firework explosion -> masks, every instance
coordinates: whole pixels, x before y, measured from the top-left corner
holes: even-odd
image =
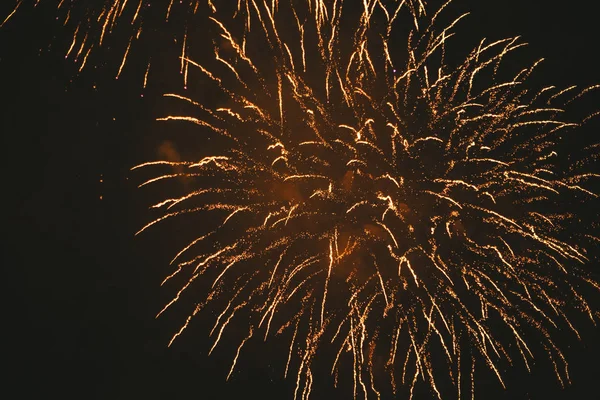
[[[189,295],[198,301],[170,343],[183,333],[192,318],[206,309],[215,314],[212,353],[227,329],[242,333],[231,364],[230,376],[246,344],[278,336],[286,339],[289,353],[282,374],[295,376],[294,398],[310,398],[316,366],[326,365],[333,377],[351,376],[353,397],[380,397],[381,393],[406,391],[410,399],[418,382],[424,382],[438,398],[474,396],[474,371],[489,370],[504,387],[503,371],[507,365],[520,364],[529,370],[537,352],[549,359],[561,384],[569,381],[567,362],[553,338],[554,330],[565,327],[580,336],[569,314],[583,315],[593,321],[599,316],[584,299],[585,287],[600,289],[584,270],[590,258],[585,248],[598,243],[597,221],[579,221],[573,207],[597,204],[598,196],[591,187],[600,176],[592,172],[598,145],[588,145],[575,163],[565,167],[556,149],[563,134],[599,114],[595,113],[574,124],[559,117],[567,106],[597,86],[576,92],[573,88],[531,90],[525,83],[539,61],[505,79],[501,61],[524,45],[516,38],[481,43],[460,62],[449,61],[452,32],[461,17],[440,25],[447,4],[431,15],[421,1],[364,1],[359,12],[340,1],[264,2],[238,1],[236,11],[213,8],[214,57],[201,63],[183,55],[184,68],[192,68],[217,95],[216,107],[176,94],[165,95],[183,102],[192,111],[160,119],[196,124],[207,135],[217,138],[223,150],[193,162],[156,161],[134,167],[162,171],[140,186],[180,179],[195,189],[152,206],[163,213],[141,231],[170,218],[202,218],[202,231],[173,258],[174,271],[162,283],[183,282],[176,295],[157,315],[167,312],[179,299]],[[452,383],[454,394],[444,393],[439,381]]]
[[[188,32],[201,6],[207,7],[205,2],[198,0],[157,2],[138,0],[100,0],[96,1],[78,0],[18,0],[14,7],[0,23],[0,28],[17,15],[22,9],[47,5],[56,7],[56,18],[68,29],[72,36],[71,44],[65,50],[65,58],[70,59],[77,65],[79,72],[91,64],[95,69],[106,65],[115,70],[115,78],[119,78],[128,60],[133,57],[131,53],[138,51],[135,57],[145,60],[146,66],[143,76],[143,88],[147,85],[153,58],[163,58],[165,52],[174,45],[178,47],[182,58],[186,56],[188,46]],[[101,49],[111,49],[110,37],[117,31],[119,37],[112,45],[119,56],[117,64],[107,63],[105,54],[90,62],[88,61],[95,58],[91,55]],[[181,62],[181,71],[187,84],[187,65]],[[124,37],[124,41],[119,38]]]

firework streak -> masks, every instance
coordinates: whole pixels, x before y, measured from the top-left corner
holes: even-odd
[[[56,19],[69,29],[72,35],[72,40],[66,51],[65,58],[73,60],[80,72],[85,68],[91,55],[99,49],[111,47],[106,44],[115,31],[119,31],[116,43],[116,51],[121,53],[117,65],[108,65],[115,70],[115,77],[119,78],[127,62],[139,46],[147,65],[143,74],[143,87],[147,86],[152,57],[163,57],[164,48],[157,45],[157,37],[167,38],[166,43],[177,43],[183,59],[189,46],[188,40],[188,29],[196,18],[201,5],[206,6],[203,0],[189,0],[183,1],[167,0],[163,1],[125,0],[17,0],[13,9],[3,20],[0,16],[0,28],[17,15],[20,10],[32,5],[36,7],[42,3],[47,4],[55,3],[58,12]],[[105,58],[92,62],[95,68],[108,63]],[[187,75],[187,71],[183,69],[187,64],[181,62],[181,73]],[[121,37],[127,38],[122,42]]]
[[[201,233],[173,258],[174,270],[163,283],[184,282],[159,316],[185,296],[201,296],[172,341],[182,334],[193,317],[208,307],[215,312],[212,353],[229,327],[240,336],[230,374],[247,344],[279,337],[286,339],[290,352],[281,374],[295,376],[294,398],[309,399],[316,369],[326,365],[337,385],[348,375],[354,397],[379,398],[384,391],[412,393],[421,381],[438,397],[474,397],[474,375],[479,369],[491,372],[504,387],[504,367],[518,363],[529,370],[536,353],[549,359],[561,384],[569,382],[567,363],[552,334],[561,327],[579,336],[570,315],[581,315],[594,321],[600,315],[584,300],[583,287],[600,288],[584,270],[591,260],[586,249],[598,244],[598,221],[580,222],[573,207],[597,205],[598,196],[592,187],[600,176],[592,171],[599,145],[587,145],[578,161],[565,167],[557,147],[564,134],[575,130],[597,113],[573,123],[562,120],[564,108],[590,90],[543,88],[533,91],[525,83],[539,61],[507,77],[502,61],[524,45],[516,37],[492,42],[484,41],[457,62],[449,51],[455,25],[463,16],[442,25],[447,4],[432,14],[420,0],[398,1],[365,0],[350,7],[347,1],[288,1],[238,0],[236,9],[223,10],[209,2],[211,31],[215,32],[213,57],[197,59],[182,55],[184,70],[193,70],[218,98],[215,106],[176,94],[168,94],[191,112],[159,119],[197,125],[198,131],[224,142],[223,151],[194,162],[153,161],[134,167],[152,171],[154,177],[140,186],[183,180],[194,189],[154,205],[163,213],[141,231],[168,219],[202,217]],[[439,382],[450,382],[454,394],[445,393]]]

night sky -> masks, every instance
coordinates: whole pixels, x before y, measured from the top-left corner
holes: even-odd
[[[106,66],[86,69],[81,74],[63,54],[73,37],[54,19],[52,6],[36,10],[26,6],[0,29],[0,79],[2,103],[0,123],[5,159],[3,186],[4,220],[3,260],[5,292],[3,330],[10,337],[4,340],[4,381],[21,393],[4,398],[35,398],[39,396],[90,399],[231,399],[244,398],[285,399],[293,396],[294,379],[282,380],[280,349],[250,348],[229,383],[225,381],[231,360],[217,355],[207,357],[206,327],[196,323],[169,349],[166,344],[181,322],[175,314],[154,318],[173,294],[159,286],[180,243],[172,235],[162,232],[134,237],[134,233],[149,221],[148,202],[136,188],[142,179],[129,171],[137,163],[160,158],[166,142],[186,141],[181,155],[193,157],[193,142],[178,127],[153,121],[165,113],[159,94],[183,88],[176,62],[177,51],[156,62],[148,87],[142,91],[144,63],[132,58],[118,80],[114,79],[121,52],[106,52]],[[600,32],[594,6],[588,1],[555,2],[458,0],[452,15],[471,9],[470,17],[456,31],[471,48],[484,36],[491,40],[520,34],[530,45],[516,62],[524,66],[541,57],[547,59],[532,80],[562,87],[576,84],[582,87],[600,83],[600,58],[597,53]],[[582,343],[570,334],[564,336],[571,347],[563,349],[570,366],[572,385],[562,390],[545,360],[528,376],[510,376],[506,392],[493,380],[477,382],[477,399],[599,399],[600,357],[600,329],[587,321],[581,324]],[[335,398],[336,391],[316,386],[314,399]],[[584,133],[600,140],[598,118]],[[0,5],[0,21],[11,11],[11,5]],[[598,210],[584,210],[589,218],[598,217]],[[599,273],[598,261],[589,267]],[[600,108],[588,100],[589,109]]]

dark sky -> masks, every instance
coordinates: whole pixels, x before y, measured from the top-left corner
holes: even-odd
[[[166,139],[175,140],[178,135],[152,121],[162,113],[158,94],[181,85],[180,76],[161,75],[162,67],[157,67],[152,84],[143,92],[135,59],[119,80],[114,80],[114,54],[106,57],[113,66],[97,70],[89,69],[78,76],[70,60],[65,60],[63,50],[72,37],[49,15],[49,9],[36,10],[24,9],[0,29],[0,87],[3,91],[0,124],[5,159],[3,191],[5,217],[3,251],[6,290],[4,329],[8,334],[3,353],[9,353],[3,381],[16,386],[21,398],[44,396],[91,399],[290,398],[295,382],[281,380],[280,366],[272,366],[256,351],[252,351],[229,383],[225,382],[230,360],[207,356],[208,344],[202,326],[197,326],[171,348],[166,345],[178,322],[168,318],[153,319],[171,294],[159,288],[176,243],[158,235],[132,236],[150,218],[137,187],[138,180],[128,170],[139,162],[158,158],[157,149]],[[530,45],[523,64],[543,56],[547,60],[537,79],[559,86],[600,84],[600,58],[597,54],[600,32],[594,7],[589,1],[551,2],[509,0],[497,1],[460,1],[457,9],[469,9],[473,13],[458,31],[469,44],[483,36],[493,39],[520,34]],[[502,399],[600,399],[597,387],[600,374],[600,329],[586,325],[582,332],[583,343],[572,340],[564,352],[570,363],[572,385],[563,391],[544,367],[530,376],[515,377],[508,392],[502,391],[496,384],[481,382],[479,398]],[[315,399],[335,394],[318,387]],[[0,21],[10,9],[3,4],[0,8]]]

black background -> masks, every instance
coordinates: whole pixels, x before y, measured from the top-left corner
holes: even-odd
[[[134,59],[117,81],[114,77],[118,59],[107,59],[107,66],[99,70],[88,69],[78,76],[71,60],[64,60],[64,48],[70,44],[71,35],[55,21],[51,7],[25,7],[0,29],[0,83],[3,95],[0,122],[5,165],[2,185],[3,209],[3,257],[5,294],[3,323],[5,363],[3,380],[16,388],[19,398],[56,395],[63,398],[134,399],[291,398],[295,381],[282,379],[280,363],[269,364],[269,346],[251,352],[229,382],[225,381],[231,359],[206,355],[209,345],[202,326],[191,328],[183,338],[168,349],[167,342],[180,321],[154,317],[172,294],[159,287],[177,243],[156,235],[134,237],[134,233],[148,221],[147,202],[136,188],[140,180],[128,171],[133,165],[160,157],[157,150],[166,139],[177,142],[177,133],[156,124],[153,119],[164,114],[158,94],[182,86],[180,75],[157,71],[147,89],[142,91],[138,65]],[[597,52],[600,35],[592,2],[484,1],[459,1],[454,9],[473,11],[458,32],[470,46],[486,35],[491,40],[519,34],[531,45],[523,55],[523,66],[540,57],[547,58],[537,78],[560,87],[576,84],[582,86],[600,83],[600,62]],[[477,397],[499,399],[600,399],[597,387],[600,376],[600,329],[589,324],[581,330],[583,342],[572,339],[565,353],[570,364],[572,385],[563,390],[543,367],[529,375],[514,378],[506,392],[494,383],[478,382]],[[336,396],[325,389],[316,387],[314,399]],[[9,4],[1,7],[0,20],[11,11]]]

